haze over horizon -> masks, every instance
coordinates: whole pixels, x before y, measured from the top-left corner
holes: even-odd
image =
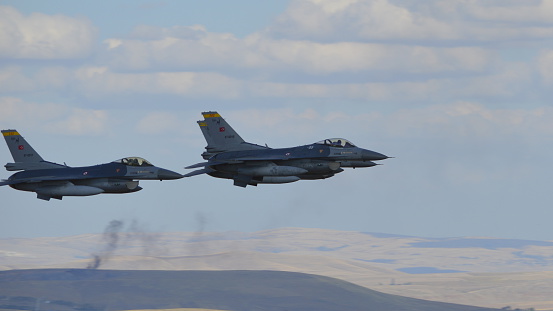
[[[162,0],[76,2],[65,0],[1,0],[0,5],[0,122],[2,129],[16,128],[45,160],[76,166],[98,164],[129,156],[140,156],[159,166],[185,174],[185,166],[200,162],[205,142],[196,123],[202,111],[217,110],[246,141],[277,147],[303,145],[331,137],[343,137],[362,147],[394,157],[373,168],[349,170],[327,180],[238,188],[230,181],[201,176],[172,181],[141,181],[142,191],[133,194],[72,197],[44,202],[33,194],[0,187],[0,238],[62,236],[102,232],[112,219],[135,223],[145,231],[254,231],[283,227],[302,227],[434,237],[480,236],[553,241],[551,197],[551,160],[553,153],[553,16],[553,1],[465,0],[411,2],[403,0],[190,1]],[[0,149],[1,165],[13,161],[5,144]],[[1,171],[0,178],[8,178],[13,172]]]

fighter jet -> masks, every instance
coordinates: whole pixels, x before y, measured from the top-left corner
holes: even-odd
[[[6,163],[5,168],[9,171],[22,171],[12,175],[6,180],[0,181],[0,186],[8,185],[14,189],[33,192],[37,193],[37,198],[48,201],[52,198],[61,200],[65,196],[88,196],[106,193],[129,193],[141,190],[138,180],[169,180],[183,178],[181,174],[165,169],[154,166],[143,158],[137,157],[127,157],[109,163],[91,166],[79,167],[72,167],[43,160],[43,159],[16,130],[1,130],[15,163]]]
[[[206,150],[201,156],[208,161],[186,167],[185,169],[202,168],[184,175],[185,177],[189,177],[202,174],[207,174],[213,177],[233,180],[235,186],[244,187],[249,185],[256,186],[260,184],[277,184],[295,182],[301,180],[312,180],[329,178],[343,171],[344,168],[371,167],[377,165],[374,161],[388,159],[385,155],[369,150],[357,147],[351,142],[342,138],[325,139],[315,143],[302,146],[275,149],[251,143],[244,141],[228,123],[215,111],[201,113],[205,119],[197,122],[207,142]]]

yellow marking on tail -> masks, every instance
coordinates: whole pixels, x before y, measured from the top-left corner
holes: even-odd
[[[208,125],[204,122],[199,122],[199,124],[198,122],[199,126],[206,126]]]
[[[207,114],[203,114],[204,118],[208,118],[221,117],[218,113],[205,113]]]
[[[12,131],[8,132],[3,132],[3,136],[20,136],[20,134],[16,131]]]

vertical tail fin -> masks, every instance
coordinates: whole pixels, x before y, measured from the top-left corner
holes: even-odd
[[[207,143],[206,152],[201,155],[206,158],[214,154],[227,151],[261,149],[265,149],[268,147],[265,147],[245,142],[237,132],[215,111],[201,113],[205,119],[197,122]]]
[[[5,139],[15,163],[9,163],[5,165],[6,169],[10,171],[51,168],[66,167],[62,165],[45,161],[15,129],[11,129],[7,130],[2,130],[1,132]]]
[[[212,111],[202,113],[204,120],[198,122],[208,144],[207,149],[222,149],[226,151],[233,146],[239,145],[245,142],[236,131],[216,112]]]
[[[30,146],[27,142],[16,130],[12,129],[13,130],[3,130],[1,131],[5,139],[9,149],[15,162],[39,162],[44,161],[42,157]]]

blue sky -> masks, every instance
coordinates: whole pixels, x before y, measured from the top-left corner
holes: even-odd
[[[344,137],[363,147],[395,157],[374,168],[349,170],[328,180],[238,188],[229,181],[202,176],[167,182],[141,182],[144,190],[128,195],[108,195],[43,202],[33,194],[0,187],[0,237],[61,236],[102,231],[113,218],[135,223],[149,231],[253,231],[279,227],[310,227],[436,237],[477,236],[553,240],[552,217],[551,167],[553,131],[553,21],[551,1],[438,1],[373,0],[207,1],[0,1],[0,123],[3,129],[17,128],[44,158],[74,166],[98,164],[135,154],[163,167],[185,173],[184,166],[199,162],[205,143],[196,123],[202,111],[217,110],[247,141],[279,147],[307,144],[329,137]],[[0,160],[11,162],[7,148],[0,148]],[[5,170],[0,176],[5,179],[11,174]]]

